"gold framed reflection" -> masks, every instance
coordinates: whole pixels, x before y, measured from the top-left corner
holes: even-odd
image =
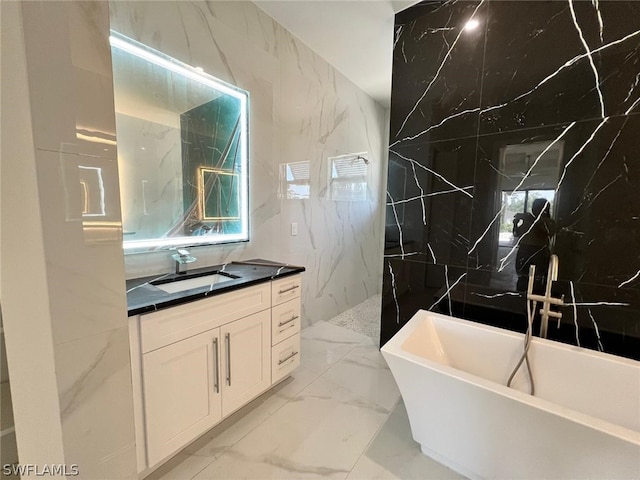
[[[198,216],[201,221],[213,221],[236,220],[240,218],[237,206],[239,203],[239,192],[238,188],[239,174],[230,171],[202,166],[198,168],[198,183],[197,187],[198,195]],[[230,194],[226,198],[222,195],[226,193]],[[232,214],[223,215],[224,211]]]

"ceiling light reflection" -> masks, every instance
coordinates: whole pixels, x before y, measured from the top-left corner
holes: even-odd
[[[464,30],[468,31],[472,31],[478,28],[480,24],[479,20],[474,19],[472,18],[463,26]]]

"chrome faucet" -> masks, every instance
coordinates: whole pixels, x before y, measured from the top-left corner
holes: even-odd
[[[532,293],[534,270],[530,270],[529,279],[529,284],[527,296],[528,301],[538,302],[542,302],[542,307],[539,311],[541,315],[540,337],[547,338],[548,322],[550,317],[558,319],[558,323],[562,317],[562,313],[551,311],[549,306],[553,305],[564,306],[563,298],[556,298],[551,296],[552,282],[557,281],[558,273],[558,255],[552,254],[550,258],[546,282],[545,296],[537,295]]]
[[[181,266],[190,263],[197,261],[196,257],[192,256],[188,250],[184,249],[176,249],[177,253],[173,254],[172,257],[176,262],[175,269],[175,274],[182,274],[186,273],[186,267],[183,271]]]

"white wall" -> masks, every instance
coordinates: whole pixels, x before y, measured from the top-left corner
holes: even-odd
[[[192,252],[198,259],[195,267],[253,258],[264,258],[305,266],[303,300],[305,320],[310,323],[328,319],[379,292],[381,288],[383,217],[382,177],[386,169],[386,149],[383,142],[387,127],[384,109],[251,2],[111,2],[111,28],[191,65],[203,67],[206,72],[250,91],[250,163],[251,243],[241,245],[193,248]],[[327,197],[329,157],[349,153],[366,151],[370,160],[368,177],[369,197],[367,201],[333,201]],[[278,198],[280,164],[310,161],[312,195],[306,200]],[[166,272],[173,267],[167,252],[163,253],[126,255],[127,278]],[[290,236],[291,222],[298,223],[298,236]]]
[[[44,2],[1,2],[2,16],[2,177],[2,283],[2,311],[19,457],[22,464],[78,464],[81,478],[134,478],[136,474],[131,377],[118,188],[118,171],[114,147],[77,138],[77,130],[98,132],[114,137],[115,129],[108,30],[109,22],[107,2]],[[80,166],[100,168],[103,174],[106,216],[91,220],[82,217],[79,176]]]

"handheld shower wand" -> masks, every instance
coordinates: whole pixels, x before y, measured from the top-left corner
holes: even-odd
[[[514,377],[524,361],[526,364],[527,370],[530,381],[530,394],[534,396],[535,390],[535,385],[529,361],[528,354],[531,342],[533,325],[533,318],[537,304],[535,300],[530,300],[530,296],[532,295],[535,278],[535,265],[531,265],[529,271],[526,305],[527,309],[527,330],[524,339],[524,346],[523,353],[508,380],[507,386],[510,387]],[[556,276],[557,274],[557,266],[556,268]],[[532,307],[530,302],[534,305]]]

